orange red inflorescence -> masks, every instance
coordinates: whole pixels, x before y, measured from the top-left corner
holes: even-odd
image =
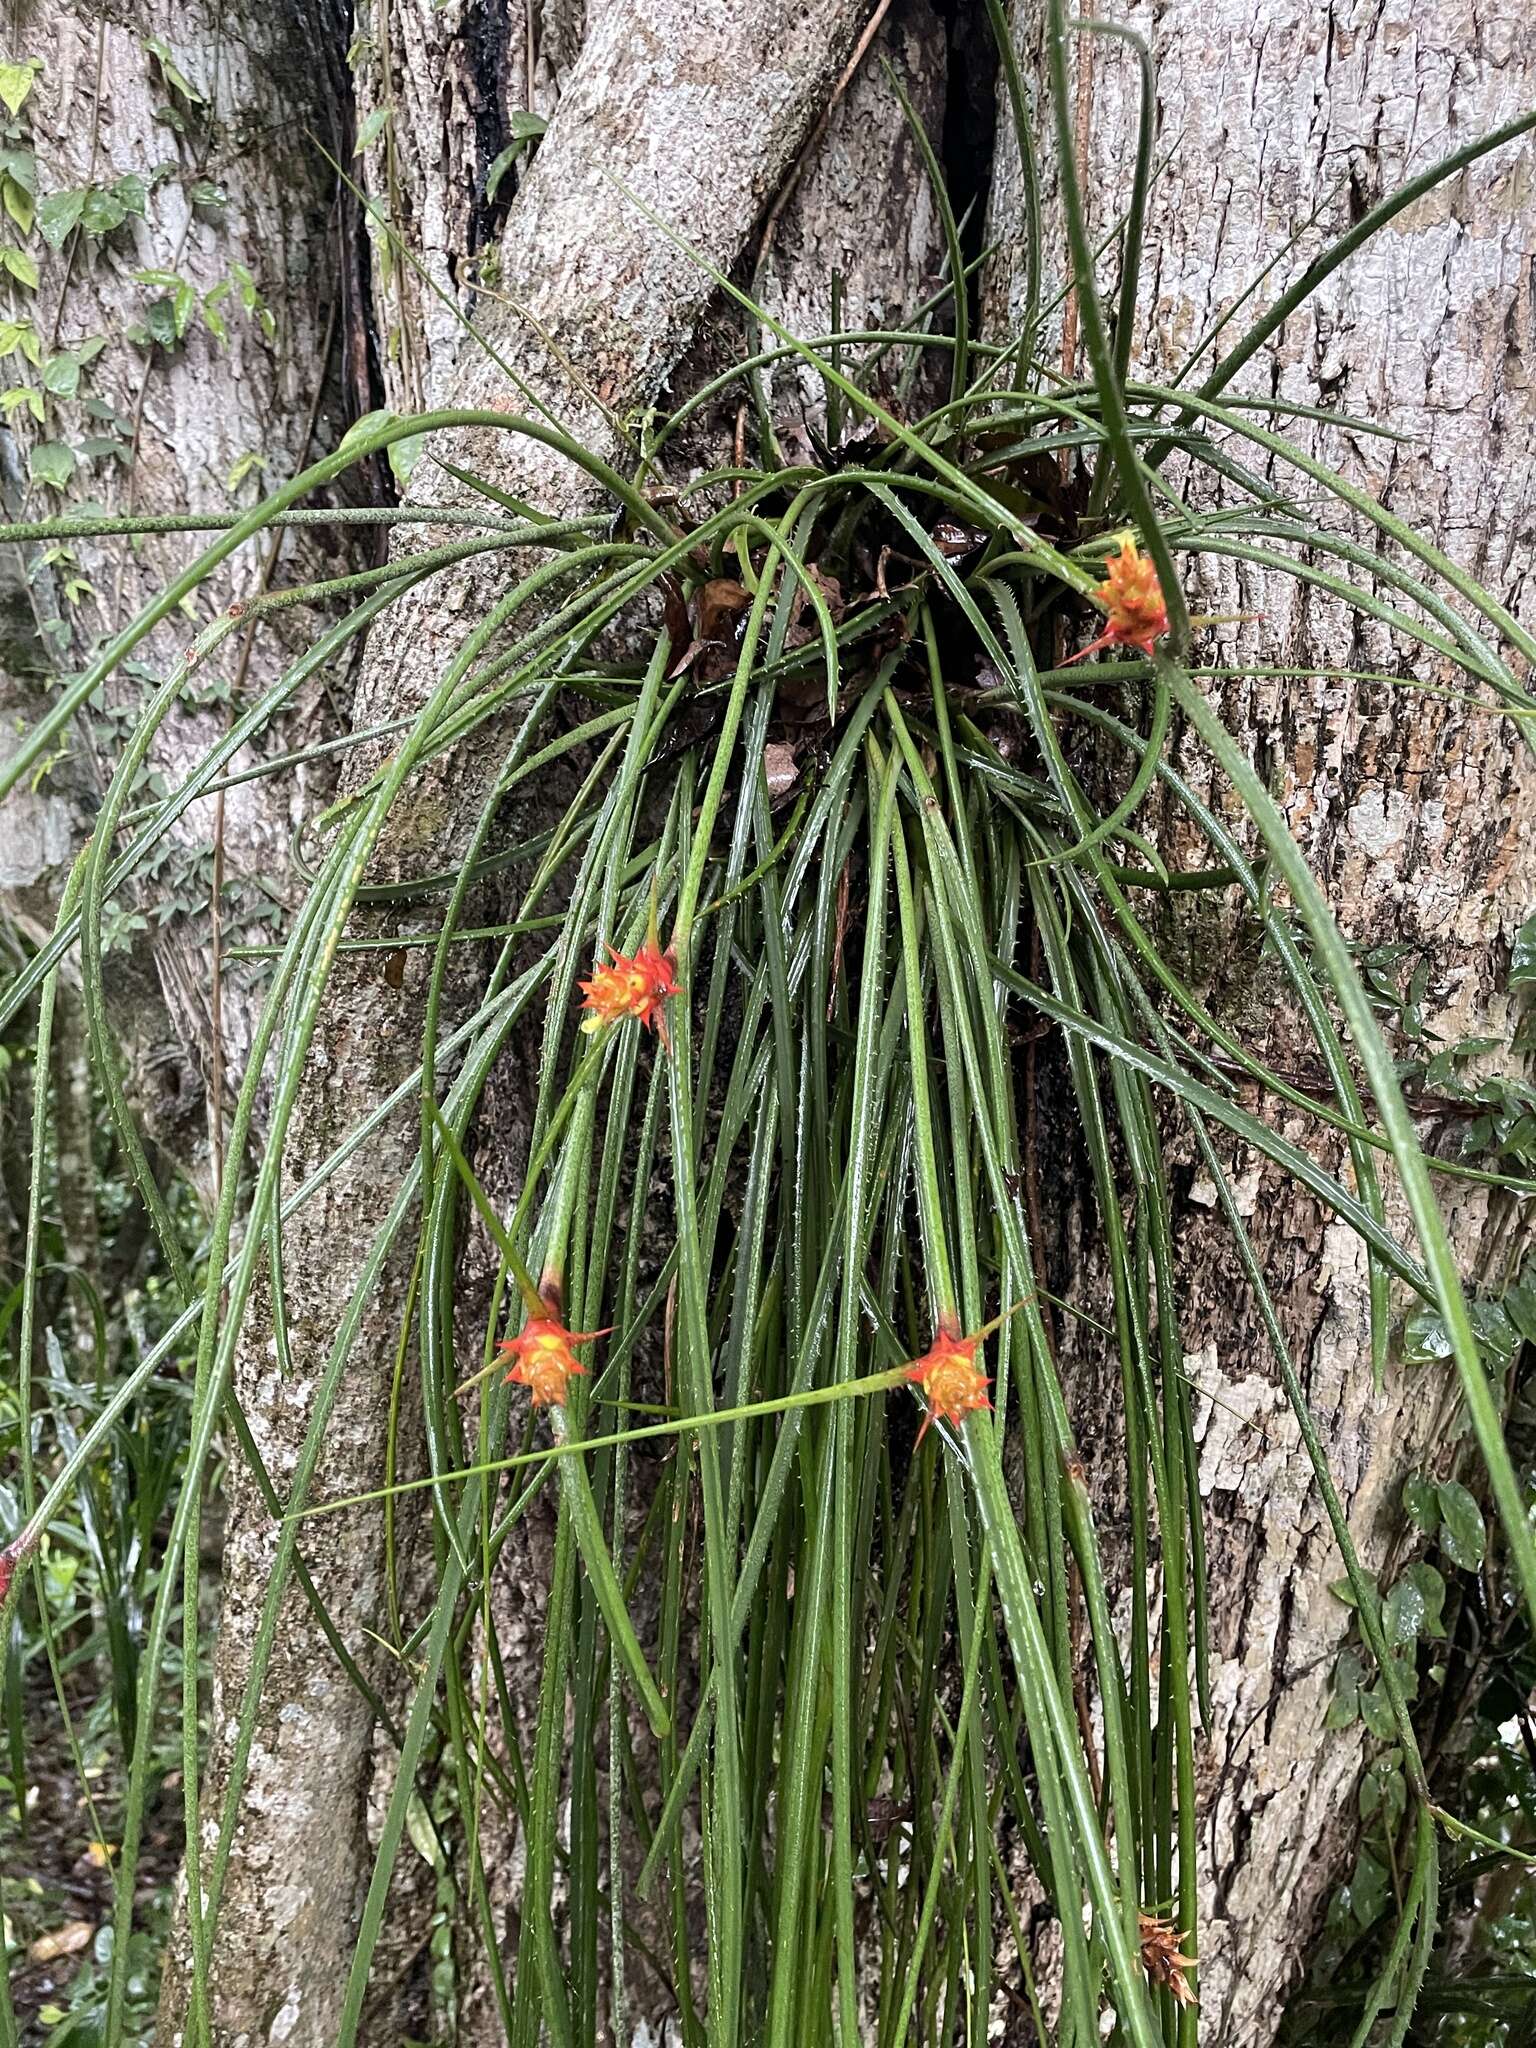
[[[653,935],[634,956],[624,956],[610,947],[612,965],[596,967],[590,980],[579,983],[584,995],[583,1007],[593,1013],[582,1021],[582,1030],[592,1033],[611,1023],[633,1018],[665,1035],[664,1001],[682,992],[676,982],[676,962],[672,953],[663,951]]]
[[[608,1330],[589,1333],[571,1333],[555,1316],[529,1316],[518,1336],[498,1344],[499,1351],[516,1359],[505,1379],[529,1387],[534,1405],[564,1405],[569,1378],[587,1374],[572,1347],[612,1333]]]
[[[1130,647],[1150,657],[1158,638],[1167,632],[1169,623],[1163,595],[1154,564],[1139,553],[1133,536],[1122,537],[1118,555],[1106,561],[1105,579],[1095,594],[1108,612],[1104,631],[1069,661],[1080,661],[1108,647]]]
[[[975,1364],[975,1355],[984,1333],[964,1337],[941,1326],[929,1351],[907,1367],[907,1378],[920,1385],[929,1404],[916,1441],[919,1445],[931,1424],[939,1418],[961,1425],[967,1412],[991,1407],[987,1394],[988,1379]]]

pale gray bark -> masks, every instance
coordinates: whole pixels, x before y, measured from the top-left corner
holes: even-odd
[[[1201,1742],[1202,2035],[1226,2048],[1261,2048],[1272,2039],[1290,1986],[1356,1837],[1360,1733],[1323,1734],[1332,1665],[1350,1618],[1326,1588],[1342,1571],[1296,1429],[1206,1185],[1180,1221],[1211,1562],[1215,1723]],[[1164,381],[1295,233],[1301,236],[1202,367],[1297,275],[1322,241],[1434,159],[1528,107],[1536,90],[1536,46],[1514,9],[1430,6],[1393,19],[1368,6],[1212,5],[1115,9],[1156,47],[1160,159],[1141,293],[1137,356],[1147,376]],[[1225,718],[1270,763],[1287,816],[1351,939],[1413,943],[1432,961],[1431,1024],[1446,1038],[1512,1035],[1506,944],[1536,893],[1536,851],[1521,824],[1536,790],[1530,755],[1509,721],[1407,688],[1308,677],[1310,667],[1360,667],[1454,688],[1457,680],[1290,580],[1241,567],[1201,578],[1210,611],[1261,610],[1262,623],[1200,637],[1204,659],[1285,665],[1284,677],[1219,685]],[[1416,526],[1530,624],[1536,613],[1527,570],[1536,500],[1536,427],[1529,401],[1533,146],[1526,137],[1404,213],[1313,298],[1239,378],[1236,390],[1335,405],[1412,435],[1406,446],[1297,422],[1276,424]],[[1416,1465],[1447,1474],[1459,1448],[1444,1426],[1452,1391],[1443,1372],[1392,1367],[1381,1395],[1371,1387],[1366,1279],[1359,1241],[1286,1183],[1239,1160],[1245,1201],[1367,1568],[1382,1568],[1402,1535],[1401,1480]],[[1108,232],[1129,193],[1139,81],[1126,55],[1097,42],[1082,123],[1094,232]],[[1508,1203],[1445,1181],[1440,1189],[1464,1272],[1499,1277],[1525,1230]],[[1268,982],[1227,976],[1218,992],[1271,1063],[1316,1074],[1295,1017],[1273,1008]],[[1021,306],[1017,160],[1009,147],[995,191],[993,229],[1006,246],[989,293],[995,311]],[[1098,1360],[1083,1358],[1081,1417],[1090,1464],[1111,1472],[1123,1454],[1103,1433]],[[1276,473],[1331,524],[1342,517],[1294,474]],[[1179,765],[1202,778],[1198,748],[1183,749]],[[1316,1144],[1302,1119],[1289,1135]]]
[[[36,295],[7,284],[7,315],[31,319],[49,349],[105,343],[84,374],[82,393],[115,407],[122,430],[61,401],[39,427],[24,409],[12,414],[7,496],[14,512],[39,518],[90,497],[110,513],[237,510],[298,467],[312,433],[325,446],[337,435],[336,409],[316,406],[325,379],[328,313],[337,296],[332,173],[306,129],[336,148],[327,79],[296,56],[329,6],[233,7],[210,0],[138,0],[129,7],[61,6],[18,22],[17,51],[45,61],[25,114],[34,140],[40,197],[137,176],[149,192],[146,214],[102,238],[75,232],[56,252],[32,237],[41,275]],[[136,1106],[183,1162],[201,1173],[211,1000],[206,902],[215,805],[197,804],[178,825],[168,863],[134,909],[179,890],[189,909],[109,963]],[[35,713],[46,678],[82,664],[183,566],[197,543],[184,536],[74,543],[75,562],[19,582],[8,608],[0,703],[24,723]],[[117,736],[89,712],[74,723],[67,755],[8,799],[1,883],[6,906],[34,936],[46,927],[112,765]],[[237,938],[243,877],[283,877],[288,839],[304,804],[302,777],[279,786],[251,781],[225,799],[222,834]],[[101,459],[60,494],[25,481],[29,446],[47,438],[76,444],[87,434],[120,438],[132,460]],[[151,764],[172,786],[223,727],[222,706],[178,707],[157,742]],[[126,337],[168,287],[138,280],[142,270],[176,275],[199,303],[179,348],[147,347]],[[197,623],[258,586],[266,549],[253,546],[230,558],[205,588]],[[237,969],[225,975],[222,1010],[229,1066],[238,1071],[253,1014],[254,977]],[[245,670],[251,686],[272,680],[296,626],[262,634]],[[160,629],[138,652],[156,669],[177,658],[192,630],[184,617]],[[251,276],[275,323],[271,339],[240,303],[239,270]],[[313,573],[323,551],[288,538],[279,576]],[[168,47],[196,102],[170,84],[146,45],[153,38]],[[121,676],[108,692],[113,706],[137,706],[145,685]],[[62,635],[44,649],[37,620],[61,619]],[[224,287],[212,310],[227,332],[218,340],[200,308]],[[232,490],[231,469],[252,454],[260,463]],[[37,382],[38,372],[12,356],[13,382]],[[69,602],[69,570],[77,568],[90,590]],[[310,697],[287,730],[299,744]],[[220,667],[232,679],[240,657],[237,641]]]

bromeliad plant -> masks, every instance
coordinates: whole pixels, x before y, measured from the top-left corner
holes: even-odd
[[[1201,555],[1240,557],[1281,575],[1331,553],[1328,587],[1527,718],[1535,703],[1503,650],[1536,660],[1536,645],[1495,601],[1347,481],[1224,394],[1303,288],[1287,293],[1196,385],[1150,386],[1128,374],[1151,133],[1144,135],[1111,343],[1072,167],[1065,22],[1052,8],[1054,130],[1076,295],[1092,376],[1066,384],[1039,365],[1046,272],[1037,235],[1022,331],[998,344],[936,329],[947,296],[895,329],[802,341],[743,298],[760,339],[771,338],[652,432],[626,473],[546,421],[472,410],[368,421],[259,508],[229,524],[188,570],[67,689],[3,771],[12,788],[67,738],[70,721],[215,567],[351,465],[410,437],[528,436],[589,477],[599,517],[532,516],[462,468],[456,507],[377,513],[459,535],[316,589],[266,593],[207,626],[149,699],[109,789],[54,935],[6,998],[42,996],[38,1072],[46,1071],[50,989],[67,953],[79,958],[100,1077],[186,1307],[70,1449],[5,1555],[28,1560],[87,1460],[176,1346],[196,1342],[186,1473],[139,1669],[115,1955],[126,1956],[160,1684],[174,1618],[188,1679],[181,1702],[192,1893],[189,2040],[207,2038],[209,1969],[264,1675],[284,1602],[325,1529],[310,1495],[364,1304],[402,1266],[416,1280],[399,1305],[430,1468],[388,1487],[393,1512],[429,1512],[438,1539],[432,1595],[393,1643],[412,1686],[397,1728],[400,1764],[350,1974],[341,2041],[356,2039],[392,1873],[429,1755],[456,1788],[448,1864],[515,2042],[626,2039],[633,1963],[667,1981],[686,2042],[980,2040],[998,1993],[1000,1936],[1011,1930],[1041,2037],[1090,2048],[1107,2004],[1133,2048],[1193,2041],[1198,2029],[1196,1726],[1205,1684],[1204,1553],[1162,1146],[1171,1127],[1191,1132],[1231,1225],[1379,1661],[1411,1792],[1403,1931],[1377,1988],[1409,2008],[1433,1929],[1441,1826],[1306,1400],[1212,1132],[1255,1149],[1360,1233],[1370,1252],[1377,1362],[1385,1361],[1391,1283],[1442,1317],[1522,1597],[1536,1610],[1536,1551],[1424,1159],[1356,964],[1262,780],[1222,724],[1202,682],[1182,590]],[[230,1173],[211,1229],[206,1281],[195,1287],[122,1098],[102,990],[102,921],[190,805],[254,772],[231,764],[279,719],[295,692],[411,591],[474,553],[504,556],[508,575],[389,756],[324,815],[323,853],[266,990],[235,1114],[231,1158],[250,1147],[259,1105],[265,1142],[247,1180]],[[320,1378],[292,1484],[262,1470],[239,1410],[234,1359],[252,1286],[337,1161],[410,1103],[363,1104],[345,1144],[295,1186],[279,1164],[339,945],[370,860],[429,760],[492,758],[461,860],[414,891],[434,954],[433,1001],[421,1021],[420,1149],[374,1241]],[[1105,1555],[1047,1321],[1039,1194],[1023,1140],[1025,1035],[1058,1032],[1109,1283],[1130,1528]],[[198,1835],[198,1514],[216,1438],[229,1422],[283,1530],[212,1832]],[[1291,1001],[1315,1039],[1333,1094],[1319,1103],[1255,1059],[1172,964],[1145,904],[1176,905],[1191,887],[1260,928]],[[222,646],[280,605],[321,609],[312,644],[165,798],[135,813],[126,796],[169,707]],[[558,1495],[538,1733],[524,1757],[494,1644],[490,1583],[532,1502]],[[542,1011],[528,1156],[504,1214],[474,1179],[464,1139],[492,1073]],[[470,1414],[445,1341],[455,1322],[454,1223],[467,1202],[500,1254]],[[702,407],[745,395],[756,459],[658,490],[667,442]],[[787,458],[764,394],[765,374],[809,367],[825,393],[823,458]],[[493,1920],[481,1855],[492,1827],[522,1826],[527,1866],[515,1947]],[[1347,1146],[1352,1185],[1240,1103],[1234,1074]],[[1181,776],[1168,751],[1176,717],[1208,751],[1247,815],[1240,833]],[[1020,1872],[1041,1890],[1061,1943],[1048,2027],[1030,1973]],[[1155,797],[1210,849],[1209,867],[1174,876],[1133,822]],[[1312,264],[1308,289],[1412,197],[1532,123],[1470,144]],[[533,840],[502,846],[510,803],[569,771],[575,795]],[[493,943],[479,996],[448,1019],[437,993],[455,948]],[[1394,554],[1367,557],[1318,520],[1320,499],[1371,523]],[[134,531],[148,522],[92,519],[11,527],[12,542]],[[493,873],[519,878],[510,917],[471,925],[471,896]],[[1080,741],[1129,763],[1123,796],[1089,794]],[[1413,1218],[1416,1250],[1385,1223],[1378,1162],[1391,1162]],[[1311,511],[1251,474],[1245,454],[1304,478]],[[37,1340],[30,1268],[18,1314],[23,1386]],[[349,1616],[325,1616],[338,1656],[365,1688]],[[1028,163],[1033,145],[1005,38],[1006,75]],[[645,634],[635,661],[613,656],[610,626]],[[922,374],[937,362],[948,390],[917,411]],[[788,792],[770,790],[767,762],[794,761]],[[965,271],[942,189],[952,278]],[[125,2023],[116,1963],[108,2039]]]

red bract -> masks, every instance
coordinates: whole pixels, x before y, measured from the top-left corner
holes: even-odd
[[[621,955],[610,946],[612,965],[595,967],[592,979],[579,983],[584,995],[583,1007],[593,1012],[582,1022],[582,1030],[593,1033],[609,1024],[633,1018],[666,1036],[662,1003],[682,992],[675,981],[676,961],[671,953],[663,951],[653,936],[632,956]]]
[[[529,1387],[534,1405],[564,1405],[569,1377],[585,1376],[586,1368],[577,1360],[572,1347],[612,1333],[608,1330],[589,1333],[570,1333],[557,1318],[546,1316],[530,1316],[516,1338],[500,1342],[497,1350],[517,1360],[505,1379]]]
[[[907,1367],[907,1378],[921,1386],[927,1400],[927,1410],[917,1438],[919,1446],[934,1420],[941,1418],[960,1425],[968,1412],[991,1407],[986,1391],[989,1381],[975,1364],[975,1353],[986,1332],[963,1336],[941,1326],[929,1351]]]
[[[1108,612],[1105,630],[1067,663],[1079,661],[1109,647],[1130,647],[1150,657],[1158,638],[1169,630],[1164,598],[1154,564],[1139,554],[1134,538],[1127,534],[1121,541],[1118,555],[1105,562],[1105,579],[1095,594]]]

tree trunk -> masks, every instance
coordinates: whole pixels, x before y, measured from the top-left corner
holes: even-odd
[[[1320,1733],[1350,1613],[1327,1589],[1343,1572],[1298,1433],[1210,1185],[1194,1160],[1179,1229],[1210,1557],[1215,1721],[1201,1741],[1201,2032],[1224,2048],[1264,2048],[1356,1841],[1363,1731]],[[1323,242],[1437,158],[1525,110],[1536,92],[1536,46],[1496,11],[1431,8],[1394,24],[1369,11],[1266,3],[1124,13],[1156,45],[1158,173],[1138,301],[1138,373],[1165,384],[1294,235],[1297,241],[1203,358],[1202,372],[1300,273]],[[1427,1026],[1444,1043],[1487,1036],[1504,1046],[1485,1070],[1517,1070],[1507,945],[1536,897],[1536,852],[1525,830],[1536,774],[1516,723],[1413,688],[1455,681],[1405,657],[1393,635],[1296,581],[1236,562],[1197,593],[1201,610],[1261,612],[1263,622],[1200,639],[1199,656],[1215,665],[1281,664],[1300,673],[1212,685],[1229,728],[1246,736],[1351,941],[1407,944],[1428,967]],[[1292,419],[1283,430],[1434,542],[1528,624],[1536,617],[1527,564],[1536,505],[1536,428],[1528,398],[1536,227],[1526,200],[1536,155],[1524,137],[1404,212],[1290,318],[1234,389],[1351,411],[1409,436],[1401,443]],[[1400,1487],[1411,1470],[1447,1477],[1458,1461],[1451,1369],[1392,1366],[1373,1392],[1366,1268],[1359,1240],[1275,1172],[1238,1157],[1243,1202],[1366,1567],[1381,1572],[1404,1534]],[[1077,125],[1095,237],[1107,234],[1125,206],[1133,170],[1139,79],[1127,52],[1079,40]],[[1509,1199],[1444,1179],[1438,1187],[1463,1273],[1496,1284],[1515,1269],[1528,1225]],[[1261,962],[1238,960],[1218,974],[1212,994],[1272,1068],[1320,1078],[1302,1020],[1275,1008]],[[1003,246],[990,294],[1020,305],[1018,158],[1004,143],[990,225]],[[1104,1360],[1082,1357],[1078,1417],[1090,1466],[1116,1470]],[[1455,1156],[1459,1120],[1425,1115],[1426,1146]],[[1350,666],[1402,678],[1402,687],[1328,676]],[[1178,766],[1210,790],[1199,747],[1188,747]],[[1209,933],[1191,935],[1194,957],[1220,958]],[[1306,489],[1293,471],[1274,476],[1281,491]],[[1380,545],[1362,519],[1354,538]]]
[[[509,376],[600,453],[612,448],[611,422],[644,409],[683,353],[712,289],[703,262],[728,270],[827,103],[861,20],[853,1],[805,12],[776,4],[751,11],[653,0],[596,11],[499,242],[496,299],[475,321],[495,352],[425,322],[413,341],[416,369],[396,387],[468,405],[507,404]],[[372,1715],[334,1664],[307,1610],[291,1603],[262,1682],[261,1710],[213,1968],[218,2038],[325,2044],[334,2037],[372,1857],[369,1834],[375,1738]],[[418,1142],[414,1114],[397,1119],[354,1155],[287,1234],[284,1265],[296,1370],[288,1380],[275,1373],[270,1328],[258,1315],[244,1339],[237,1383],[269,1470],[288,1472],[309,1421],[315,1382],[357,1276],[337,1246],[367,1246]],[[368,953],[339,960],[295,1120],[288,1171],[305,1174],[416,1061],[427,957],[416,952],[394,988]],[[367,653],[354,716],[360,726],[419,709],[465,629],[493,603],[497,586],[472,570],[413,595]],[[251,1682],[257,1620],[276,1539],[262,1502],[237,1481],[230,1513],[205,1824],[213,1841],[234,1706]],[[492,767],[482,757],[424,769],[392,819],[378,864],[387,876],[451,866],[479,807]],[[332,1522],[309,1565],[322,1598],[386,1696],[399,1677],[357,1637],[385,1605],[377,1524],[367,1516]],[[317,1488],[361,1490],[382,1478],[389,1399],[388,1372],[352,1369],[332,1413]],[[586,478],[538,446],[473,433],[450,458],[546,510],[566,516],[595,502]],[[432,89],[431,66],[445,60],[440,24],[394,9],[392,91],[451,110],[464,94],[465,51],[451,44],[440,92]],[[391,1357],[405,1275],[393,1272],[368,1299],[356,1358]],[[875,303],[908,284],[909,241],[890,262],[864,265],[857,285]],[[903,28],[918,82],[935,77],[933,16],[919,6]],[[886,145],[881,187],[908,204],[917,184],[910,147]],[[830,207],[816,167],[807,177],[803,232]],[[185,2009],[181,1966],[169,1976],[163,2009],[170,2027]],[[690,246],[686,251],[660,232],[616,181],[621,179]],[[533,1696],[537,1643],[511,1666]],[[460,489],[435,469],[420,486],[430,496]],[[437,218],[429,156],[421,216]],[[389,2030],[401,2022],[400,2004],[371,2023]],[[827,142],[856,156],[840,125]]]
[[[8,407],[3,468],[10,517],[42,518],[91,500],[110,513],[233,513],[340,434],[343,288],[334,175],[310,135],[344,159],[350,117],[325,69],[297,59],[305,45],[340,49],[340,11],[325,0],[268,7],[139,0],[129,7],[57,6],[43,24],[17,9],[21,50],[44,60],[21,116],[36,164],[38,227],[26,243],[39,268],[36,291],[8,279],[6,312],[38,337],[40,363],[13,351],[11,382],[37,388],[45,417]],[[207,1100],[218,1011],[223,1066],[238,1074],[260,999],[259,971],[210,959],[208,924],[215,871],[222,868],[224,944],[266,939],[271,887],[282,887],[293,815],[315,779],[300,772],[198,802],[175,826],[149,886],[125,903],[108,969],[134,1106],[182,1169],[208,1178]],[[52,557],[34,549],[10,600],[0,699],[7,727],[30,724],[57,678],[81,666],[182,567],[196,541],[181,533],[135,540],[79,540]],[[10,798],[0,879],[6,907],[34,936],[45,932],[145,685],[120,673],[100,705],[75,722],[66,754]],[[175,786],[228,720],[230,703],[270,681],[305,641],[294,614],[246,649],[238,641],[169,717],[149,758],[144,794]],[[237,552],[204,588],[214,610],[252,594],[266,577],[304,581],[343,551],[336,533],[321,531]],[[293,704],[272,750],[302,746],[328,714],[313,687]],[[140,647],[141,674],[158,673],[178,656],[190,632],[186,619],[162,626]],[[61,450],[74,468],[58,488],[36,480],[39,447]],[[90,191],[96,203],[128,201],[114,227],[107,213],[49,212]],[[43,372],[78,355],[75,389]]]
[[[374,309],[382,377],[392,404],[503,402],[511,369],[593,446],[653,399],[710,313],[708,278],[609,182],[611,171],[722,270],[739,261],[823,108],[867,14],[852,0],[805,9],[644,0],[535,10],[532,33],[521,6],[377,0],[353,44],[361,109],[387,113],[359,163],[374,208]],[[1340,1570],[1263,1343],[1193,1176],[1182,1224],[1189,1339],[1201,1388],[1201,1487],[1209,1509],[1216,1721],[1202,1741],[1203,2033],[1226,2048],[1267,2044],[1353,1834],[1359,1739],[1318,1734],[1345,1613],[1324,1589]],[[1272,0],[1240,16],[1223,4],[1158,20],[1160,150],[1178,145],[1156,186],[1137,349],[1149,374],[1167,376],[1322,200],[1321,231],[1340,225],[1428,158],[1530,101],[1536,67],[1516,36],[1433,9],[1401,32]],[[1248,388],[1356,409],[1415,433],[1411,447],[1319,428],[1311,441],[1519,608],[1536,454],[1520,364],[1530,344],[1529,146],[1517,146],[1401,218],[1292,322],[1248,374]],[[1288,812],[1354,939],[1410,937],[1433,963],[1437,1029],[1506,1035],[1501,943],[1531,900],[1531,859],[1507,824],[1531,777],[1503,725],[1443,699],[1318,676],[1306,693],[1253,679],[1228,685],[1222,709],[1273,768]],[[289,1603],[269,1666],[214,1964],[218,2040],[324,2048],[333,2038],[371,1861],[370,1809],[391,1769],[372,1720],[299,1602]],[[1242,1180],[1254,1227],[1368,1564],[1388,1554],[1404,1470],[1449,1455],[1433,1441],[1445,1385],[1397,1370],[1372,1394],[1361,1253],[1345,1228],[1254,1168]],[[817,145],[776,235],[766,297],[804,329],[824,318],[827,269],[843,271],[850,315],[889,315],[936,281],[936,218],[895,105],[867,60]],[[277,1372],[269,1313],[253,1309],[236,1382],[271,1471],[290,1473],[363,1248],[398,1187],[416,1138],[409,1116],[377,1133],[297,1220],[285,1248],[295,1370]],[[415,1062],[426,955],[413,951],[398,986],[368,953],[340,960],[290,1140],[289,1174],[306,1173]],[[496,588],[473,567],[418,591],[366,653],[355,726],[416,711]],[[205,475],[282,432],[285,463],[297,461],[306,393],[323,384],[322,331],[308,296],[276,388],[258,352],[240,378],[226,355],[200,372],[221,437]],[[276,1533],[238,1474],[232,1492],[206,1810],[212,1839]],[[1265,628],[1226,636],[1238,660],[1395,669],[1395,651],[1301,587],[1241,570],[1209,608],[1263,610]],[[404,1276],[391,1270],[371,1301],[327,1436],[318,1489],[357,1492],[380,1482]],[[330,1614],[386,1699],[399,1676],[368,1640],[386,1601],[376,1523],[338,1517],[304,1551]],[[451,864],[483,799],[487,768],[424,771],[382,852],[380,873],[399,876]],[[1136,107],[1132,68],[1105,43],[1080,103],[1097,228],[1107,232],[1129,187]],[[932,134],[962,101],[937,16],[912,0],[881,31]],[[550,510],[589,507],[587,485],[554,457],[474,434],[455,459]],[[991,198],[993,314],[1019,298],[1017,169],[1001,140]],[[262,254],[327,261],[312,188],[297,221],[250,214]],[[1266,1018],[1263,980],[1222,989],[1281,1069],[1303,1055],[1291,1020]],[[1461,1193],[1449,1206],[1467,1268],[1508,1245],[1486,1199]],[[1085,1452],[1112,1470],[1100,1358],[1075,1355]],[[485,197],[514,108],[553,116],[547,138]],[[538,1672],[537,1612],[508,1618],[508,1674],[530,1708]],[[187,1983],[180,1954],[166,1980],[164,2038],[178,2039]],[[502,1905],[515,1894],[516,1844],[486,1847]],[[1260,290],[1265,303],[1312,253],[1307,235]],[[469,1987],[468,2037],[493,2039],[481,1986]],[[976,100],[966,83],[963,154],[977,183]],[[418,2007],[404,1997],[375,2033],[393,2040]],[[1044,101],[1040,50],[1025,37],[1025,77]],[[494,364],[458,322],[466,309],[498,351]],[[433,469],[416,486],[424,500],[455,489]],[[420,1922],[389,1964],[407,1978]],[[1067,1251],[1052,1286],[1075,1291]]]

